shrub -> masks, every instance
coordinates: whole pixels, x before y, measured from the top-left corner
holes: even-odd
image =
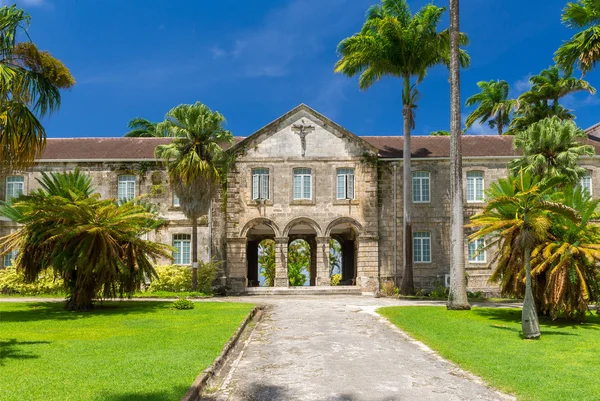
[[[445,287],[443,282],[439,280],[437,280],[433,283],[434,285],[434,289],[429,293],[429,297],[434,298],[447,298],[449,293],[449,289]]]
[[[342,278],[342,275],[340,274],[335,274],[331,276],[330,286],[335,286],[339,285]]]
[[[61,294],[65,293],[64,282],[61,277],[55,277],[50,270],[48,270],[41,272],[35,282],[26,284],[24,276],[21,271],[17,271],[15,267],[11,266],[4,269],[0,269],[0,293],[12,295],[12,294],[25,295],[52,294]]]
[[[172,309],[185,310],[194,309],[195,305],[194,302],[183,297],[181,297],[176,301],[172,303],[171,308]]]
[[[395,285],[393,281],[387,281],[383,283],[382,287],[382,291],[383,295],[390,297],[398,294],[399,290]]]
[[[148,292],[166,291],[169,292],[190,292],[192,284],[192,275],[191,268],[186,266],[172,265],[165,265],[163,266],[158,266],[155,268],[158,278],[153,281],[147,289]]]
[[[473,292],[467,291],[467,294],[468,298],[482,298],[483,296],[483,295],[482,291],[477,291]]]
[[[214,259],[207,263],[199,262],[198,277],[198,286],[197,291],[207,294],[213,294],[214,290],[213,285],[216,279],[219,270],[219,266],[224,262],[220,261],[218,262]]]

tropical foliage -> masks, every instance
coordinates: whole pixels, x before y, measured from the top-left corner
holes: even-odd
[[[577,127],[573,121],[563,121],[555,116],[532,124],[527,130],[518,132],[513,142],[514,149],[521,149],[523,156],[510,162],[509,167],[514,176],[522,169],[535,175],[548,177],[553,176],[561,176],[574,185],[587,171],[577,164],[579,157],[595,155],[594,147],[585,143],[587,136],[584,131]]]
[[[569,40],[564,43],[555,53],[555,61],[560,68],[568,72],[572,72],[575,67],[579,68],[584,75],[588,72],[593,69],[600,58],[600,3],[596,0],[579,0],[575,2],[569,2],[563,11],[562,20],[564,24],[570,28],[577,29],[582,29]]]
[[[502,135],[504,131],[504,127],[508,127],[511,121],[511,117],[517,103],[514,99],[509,99],[509,86],[507,82],[503,80],[492,80],[488,82],[482,81],[476,84],[480,88],[480,92],[470,97],[466,101],[466,107],[477,105],[476,109],[470,113],[466,120],[466,128],[471,127],[478,119],[481,124],[487,122],[490,128],[497,128],[498,134]]]
[[[276,267],[275,262],[275,241],[270,239],[260,241],[258,249],[258,263],[260,267],[260,273],[265,279],[265,286],[269,287],[273,287],[275,282]]]
[[[168,136],[168,132],[161,128],[165,127],[157,123],[153,123],[146,119],[139,117],[137,117],[130,120],[128,124],[129,131],[123,136],[128,137],[163,137]]]
[[[330,252],[329,257],[329,269],[330,277],[337,273],[341,273],[342,265],[342,247],[339,241],[330,238],[329,245]]]
[[[14,5],[0,7],[0,169],[7,171],[29,167],[45,146],[46,132],[39,119],[58,110],[61,102],[60,89],[70,89],[76,82],[64,64],[47,52],[38,50],[34,43],[29,41],[18,43],[16,38],[21,34],[28,38],[27,30],[31,20],[31,16]]]
[[[423,7],[416,13],[412,15],[406,0],[382,0],[381,4],[372,6],[368,9],[366,20],[360,32],[341,41],[337,49],[339,57],[334,69],[338,73],[342,73],[350,77],[359,75],[359,88],[365,90],[384,77],[396,77],[403,80],[404,155],[403,163],[405,182],[404,188],[410,188],[411,155],[410,146],[410,133],[415,121],[414,112],[418,95],[415,86],[425,78],[428,69],[437,65],[450,65],[450,39],[448,30],[438,31],[438,26],[446,9],[429,4]],[[404,190],[403,215],[404,227],[403,231],[405,247],[411,247],[412,242],[410,208],[410,190]],[[414,292],[411,258],[407,254],[404,261],[404,271],[402,277],[402,292],[408,294]],[[469,58],[466,52],[460,50],[460,64],[464,67],[469,64]],[[460,45],[467,45],[468,41],[466,35],[460,34]]]
[[[309,274],[310,258],[310,245],[304,240],[296,240],[291,242],[288,248],[288,277],[290,286],[303,286],[307,280],[307,274]]]
[[[28,282],[25,278],[22,271],[18,271],[13,265],[0,270],[0,294],[15,295],[40,295],[38,294],[51,295],[64,294],[65,290],[64,282],[61,278],[56,276],[51,269],[40,273],[34,282]]]
[[[156,276],[152,262],[158,257],[170,258],[169,246],[141,239],[141,235],[159,227],[162,223],[155,212],[134,200],[120,204],[111,199],[103,200],[92,190],[90,177],[77,170],[73,172],[45,174],[38,181],[41,188],[12,200],[12,205],[2,203],[0,214],[19,224],[21,228],[1,239],[0,247],[6,252],[21,249],[15,261],[16,270],[22,271],[27,281],[32,283],[42,273],[50,269],[64,280],[68,297],[66,308],[74,310],[87,310],[92,308],[94,299],[98,296],[107,297],[130,295],[147,279]]]

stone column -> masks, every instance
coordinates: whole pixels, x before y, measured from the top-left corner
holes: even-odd
[[[275,268],[276,270],[274,287],[289,287],[289,282],[287,269],[288,239],[286,236],[281,238],[275,238]]]
[[[246,253],[247,247],[247,238],[229,238],[227,241],[227,253],[228,261],[227,259],[229,273],[228,282],[228,292],[235,294],[239,294],[244,292],[247,284],[247,257]]]
[[[316,240],[317,261],[316,270],[316,286],[330,286],[331,282],[329,268],[329,258],[330,254],[329,239],[328,237],[317,237]]]
[[[310,263],[308,268],[309,272],[309,286],[315,286],[317,282],[317,261],[319,253],[319,249],[317,245],[317,241],[315,237],[313,237],[305,240],[309,243],[310,251]]]
[[[373,237],[357,237],[357,277],[356,284],[365,292],[373,292],[377,290],[379,286],[378,273],[378,240]]]

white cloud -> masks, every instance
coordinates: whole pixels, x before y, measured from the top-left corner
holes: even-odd
[[[509,98],[516,98],[525,92],[531,89],[531,84],[529,81],[533,74],[530,73],[516,81],[511,85],[510,84]]]
[[[591,106],[595,106],[600,105],[600,98],[597,97],[588,93],[575,93],[564,96],[559,102],[566,108],[573,111]]]
[[[350,85],[355,85],[355,82],[344,76],[336,75],[327,78],[327,82],[319,86],[318,96],[313,99],[311,99],[309,105],[313,105],[319,111],[333,120],[335,120],[339,111],[339,108],[346,99],[347,101],[346,90]]]

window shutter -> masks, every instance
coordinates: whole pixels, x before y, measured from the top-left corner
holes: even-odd
[[[257,174],[253,174],[252,179],[252,199],[254,200],[259,199],[259,175]]]
[[[347,187],[346,191],[347,191],[346,195],[347,199],[354,199],[354,175],[349,173],[346,177],[346,181],[347,181],[346,185]]]
[[[260,195],[261,199],[269,199],[269,175],[264,173],[261,177],[261,193]]]

